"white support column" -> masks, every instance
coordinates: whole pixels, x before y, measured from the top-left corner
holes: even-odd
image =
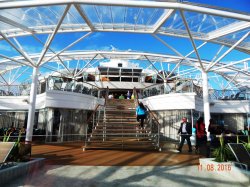
[[[170,93],[169,85],[168,87],[167,81],[168,80],[164,79],[164,94],[168,93],[169,91]],[[163,72],[163,74],[164,74],[164,73]]]
[[[203,87],[203,98],[204,114],[204,118],[205,126],[207,133],[207,137],[210,142],[210,133],[208,131],[209,122],[210,118],[210,105],[209,100],[208,85],[208,81],[207,72],[202,71]]]
[[[38,74],[39,68],[37,67],[33,67],[32,81],[31,86],[30,96],[29,105],[28,118],[26,134],[25,142],[28,143],[32,141],[33,131],[34,122],[35,108],[36,99],[37,91]]]
[[[46,140],[47,142],[51,142],[52,141],[53,129],[53,122],[54,118],[53,120],[54,113],[54,109],[50,108],[49,107],[47,111],[47,115],[46,118],[47,116],[46,123],[47,121],[46,126]]]

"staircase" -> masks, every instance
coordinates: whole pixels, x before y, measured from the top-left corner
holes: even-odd
[[[130,100],[108,99],[106,103],[105,109],[100,113],[99,120],[96,124],[92,129],[92,131],[87,139],[84,149],[104,149],[102,148],[111,149],[120,149],[124,150],[124,149],[128,150],[132,149],[137,150],[155,150],[158,148],[152,135],[151,128],[145,119],[144,124],[145,129],[138,129],[139,122],[137,122],[136,117],[134,100]]]

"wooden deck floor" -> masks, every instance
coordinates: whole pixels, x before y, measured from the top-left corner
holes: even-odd
[[[32,145],[32,157],[41,158],[47,158],[46,164],[61,165],[71,165],[94,166],[162,166],[185,165],[197,165],[199,162],[199,158],[200,156],[193,153],[191,154],[185,153],[183,150],[183,153],[177,153],[168,151],[158,152],[137,151],[109,150],[90,150],[82,151],[82,143],[65,143],[63,144],[44,144],[40,145],[38,144]]]

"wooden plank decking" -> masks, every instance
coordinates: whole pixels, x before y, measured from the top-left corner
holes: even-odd
[[[184,149],[182,154],[168,151],[159,152],[137,151],[109,150],[89,150],[83,151],[82,148],[83,143],[66,143],[60,144],[56,143],[54,144],[36,144],[32,145],[32,157],[41,158],[47,158],[47,164],[60,165],[71,165],[94,166],[162,166],[185,165],[197,165],[199,162],[199,158],[200,156],[193,153],[191,154],[186,153]]]

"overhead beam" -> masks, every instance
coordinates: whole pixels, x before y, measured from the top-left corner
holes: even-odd
[[[80,15],[84,20],[89,27],[91,31],[94,31],[94,27],[91,22],[88,18],[84,11],[82,9],[80,5],[76,4],[74,5],[76,9]]]
[[[41,63],[44,57],[44,56],[49,48],[49,47],[51,44],[54,38],[57,33],[57,32],[61,25],[64,19],[68,12],[68,9],[69,11],[71,5],[68,5],[65,9],[63,14],[59,20],[52,34],[53,35],[49,35],[48,39],[45,44],[43,49],[37,62],[37,66],[39,66]]]
[[[233,67],[233,65],[239,64],[245,62],[246,61],[250,61],[250,58],[248,58],[238,61],[232,62],[228,64],[224,65],[214,68],[210,69],[213,71],[216,71],[217,70],[229,67]]]
[[[9,40],[7,36],[1,32],[0,31],[0,35],[4,38],[7,43],[8,43],[20,54],[33,66],[35,66],[35,65],[31,59],[26,55],[24,51],[23,51],[17,47]]]
[[[206,71],[208,71],[221,60],[228,54],[238,45],[249,36],[250,32],[247,33],[239,40],[232,46],[223,54],[214,62],[207,67]]]
[[[86,34],[81,37],[75,41],[73,42],[62,50],[55,54],[51,57],[43,62],[44,63],[45,63],[53,59],[57,56],[65,51],[71,47],[79,42],[83,39],[90,35],[92,32],[90,32]]]
[[[53,0],[33,1],[23,0],[25,1],[4,2],[0,3],[0,10],[3,9],[7,9],[20,8],[27,7],[48,6],[56,5],[73,4],[87,4],[91,5],[124,6],[135,7],[156,8],[176,9],[180,9],[186,11],[190,11],[202,13],[206,14],[219,16],[236,19],[244,21],[250,21],[250,16],[242,13],[231,12],[229,11],[216,9],[212,8],[189,4],[174,2],[168,2],[146,1],[133,1],[125,0],[121,1],[115,0],[108,0],[110,1],[104,0]]]
[[[58,58],[60,62],[66,70],[70,73],[71,73],[69,69],[67,67],[62,60],[58,54],[57,58]],[[45,45],[44,42],[42,42],[39,38],[34,35],[33,36],[37,41],[43,45]],[[56,54],[56,52],[49,47],[48,49],[54,54]]]
[[[11,57],[10,57],[0,54],[0,57],[4,58],[17,63],[27,66],[31,66],[30,65],[23,62],[19,60],[15,59]],[[1,66],[1,61],[0,64]]]
[[[157,71],[158,75],[162,78],[163,82],[165,80],[163,76],[162,76],[158,70],[147,56],[145,54],[145,58],[149,61],[153,68]]]
[[[238,75],[239,73],[238,71],[234,76],[234,77],[230,79],[227,83],[227,85],[223,88],[226,89],[227,89],[231,82],[233,82]]]
[[[88,67],[88,66],[96,57],[97,56],[99,55],[97,54],[93,57],[92,58],[89,62],[86,63],[84,67],[82,67],[80,71],[75,75],[75,77],[80,75],[80,74],[84,72],[84,68]]]
[[[250,27],[250,22],[241,21],[239,22],[235,22],[226,26],[211,32],[207,33],[208,37],[208,40],[212,40],[223,36],[228,35],[235,32],[245,29]]]
[[[160,17],[156,23],[155,22],[154,29],[153,28],[152,33],[156,33],[160,28],[172,14],[172,13],[176,11],[173,9],[169,9],[171,10],[165,10],[165,13]]]
[[[33,30],[23,25],[12,20],[1,15],[0,16],[0,21],[1,21],[7,24],[17,28],[21,29],[30,33],[35,33]]]
[[[156,35],[152,35],[152,36],[162,43],[164,45],[170,49],[179,56],[186,60],[186,61],[190,63],[190,66],[192,66],[192,65],[198,68],[200,67],[196,66],[196,64],[193,64],[188,58],[184,56],[178,51],[163,40],[159,37]]]
[[[184,24],[188,33],[189,37],[190,40],[194,50],[196,54],[198,60],[201,67],[202,71],[206,71],[205,70],[202,64],[200,56],[195,43],[191,32],[190,30],[187,22],[183,12],[184,11],[180,10],[180,13]]]

